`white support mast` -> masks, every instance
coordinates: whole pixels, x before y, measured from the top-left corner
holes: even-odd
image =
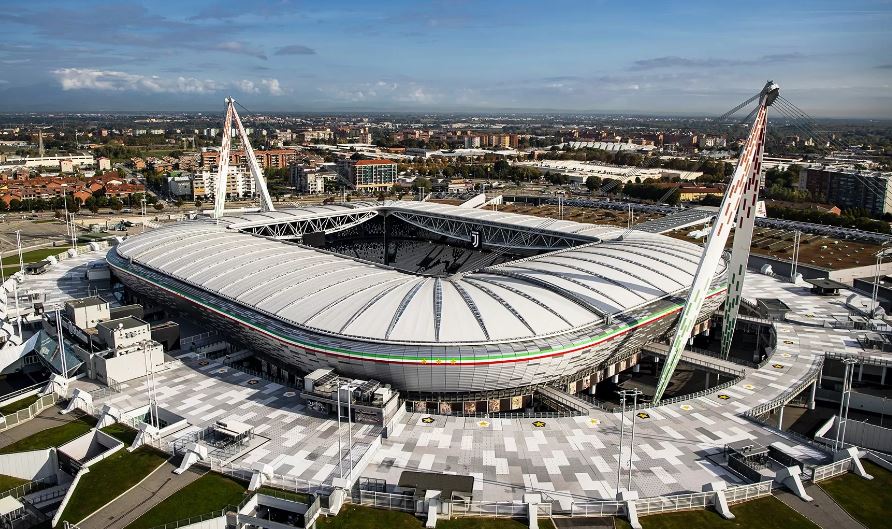
[[[231,150],[233,119],[240,140],[244,149],[250,172],[254,180],[256,192],[259,196],[261,211],[275,211],[268,191],[261,167],[257,161],[246,132],[241,120],[235,108],[235,101],[231,97],[225,99],[227,107],[224,123],[222,148],[221,148],[218,174],[216,179],[215,196],[214,219],[222,218],[225,205],[227,179],[230,166],[230,154]]]
[[[752,197],[757,197],[761,156],[767,119],[767,109],[778,96],[779,86],[769,80],[759,95],[759,104],[754,122],[740,156],[738,164],[726,190],[695,275],[686,304],[683,309],[653,397],[653,403],[657,404],[665,392],[702,308],[732,228],[736,225],[741,213],[741,205],[746,205],[744,213],[755,218],[755,202]],[[732,255],[730,272],[733,279],[728,291],[728,304],[734,305],[732,312],[735,320],[743,281],[743,273],[741,269],[745,271],[753,225],[752,220],[740,221],[739,231],[748,232],[736,236]],[[734,324],[726,319],[724,323],[726,329]],[[743,197],[747,197],[745,204]]]

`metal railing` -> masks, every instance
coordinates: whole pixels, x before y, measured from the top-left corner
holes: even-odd
[[[183,519],[153,527],[152,529],[175,529],[217,518],[224,517],[231,512],[237,512],[238,507],[230,504],[222,509],[188,518]],[[74,529],[75,525],[70,527]]]
[[[812,481],[815,483],[837,476],[844,474],[850,471],[853,465],[853,460],[850,458],[846,458],[823,466],[815,467],[812,474]]]
[[[24,396],[25,394],[33,392],[35,390],[39,390],[47,384],[46,382],[41,382],[28,387],[22,388],[18,390],[12,392],[3,396],[3,401],[7,402],[11,404],[19,400],[17,397]]]
[[[770,495],[774,486],[772,481],[761,481],[761,482],[733,487],[729,487],[725,491],[726,500],[729,504],[743,502]]]
[[[2,492],[0,492],[0,498],[8,497],[12,497],[17,499],[30,494],[57,484],[57,479],[55,475],[27,482]]]
[[[469,501],[453,501],[451,504],[453,514],[469,517],[479,516],[484,517],[495,517],[524,518],[528,516],[528,509],[527,504],[520,502],[505,501],[501,502]],[[540,515],[547,516],[552,516],[551,503],[541,503],[536,506]],[[542,510],[547,510],[547,513],[543,513]]]
[[[416,510],[416,502],[412,494],[405,495],[382,492],[378,492],[359,490],[359,504],[379,508],[414,513]]]
[[[824,361],[822,357],[818,362],[811,367],[803,376],[797,384],[788,388],[772,400],[754,407],[743,414],[750,417],[755,417],[763,414],[785,404],[794,398],[807,387],[817,381],[823,366]]]
[[[714,492],[702,492],[679,495],[643,498],[635,501],[636,512],[641,516],[652,514],[690,510],[705,509],[714,504]]]
[[[570,506],[569,516],[574,517],[591,517],[618,516],[625,513],[625,502],[619,501],[606,501],[578,502],[574,501]]]
[[[41,397],[27,408],[18,411],[12,414],[0,417],[0,433],[21,423],[29,420],[40,413],[45,409],[54,405],[58,401],[58,397],[54,392]]]

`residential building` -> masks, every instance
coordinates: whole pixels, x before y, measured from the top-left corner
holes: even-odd
[[[327,163],[325,164],[313,165],[303,164],[291,166],[289,173],[290,179],[297,193],[302,193],[319,194],[325,192],[326,183],[338,181],[338,174],[335,164]]]
[[[372,192],[385,191],[390,189],[396,181],[397,173],[397,164],[390,160],[384,159],[362,160],[354,160],[349,158],[337,161],[338,172],[349,181],[354,188],[359,191]]]
[[[298,152],[293,149],[272,149],[268,150],[258,150],[254,151],[255,157],[262,168],[286,168],[290,165],[298,162]],[[201,154],[201,167],[205,169],[215,168],[219,162],[219,150],[205,149]],[[248,163],[246,154],[244,150],[232,150],[230,153],[230,166],[247,166]]]
[[[227,178],[226,195],[230,197],[240,198],[253,196],[255,191],[254,180],[247,169],[239,166],[230,166]],[[218,174],[216,169],[214,170],[204,170],[195,173],[193,181],[193,197],[197,199],[210,197],[215,195],[216,191],[216,179]]]
[[[808,191],[813,199],[832,204],[843,210],[858,208],[863,208],[873,215],[879,215],[892,212],[892,187],[890,183],[891,173],[860,171],[836,166],[820,165],[813,165],[800,168],[799,189]]]
[[[178,197],[193,197],[193,175],[186,173],[172,173],[167,179],[168,192],[172,195]]]
[[[97,169],[100,171],[111,170],[111,160],[106,157],[100,157],[97,161]]]

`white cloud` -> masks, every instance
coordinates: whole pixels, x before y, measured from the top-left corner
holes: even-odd
[[[330,90],[322,88],[318,89],[337,98],[336,99],[355,103],[360,102],[385,102],[429,104],[434,103],[442,99],[440,95],[433,93],[428,89],[420,84],[413,81],[403,83],[394,81],[379,80],[375,82],[357,84],[347,88],[338,87]]]
[[[117,71],[85,68],[62,68],[51,72],[61,84],[63,90],[137,91],[138,92],[196,94],[212,93],[227,90],[235,90],[243,93],[258,94],[263,91],[273,96],[283,95],[285,91],[277,79],[262,79],[259,83],[246,79],[236,80],[226,83],[212,80],[181,76],[173,77],[148,76]]]
[[[234,82],[235,87],[241,91],[247,93],[256,93],[259,91],[253,81],[247,80],[240,80]]]
[[[52,71],[64,90],[75,90],[86,89],[112,91],[139,91],[157,93],[208,93],[216,91],[221,88],[218,82],[211,80],[203,80],[189,77],[163,78],[156,76],[148,76],[117,71],[82,68],[65,68]]]
[[[278,79],[262,79],[261,83],[266,89],[269,95],[276,96],[284,95],[285,92],[283,88],[282,88]]]

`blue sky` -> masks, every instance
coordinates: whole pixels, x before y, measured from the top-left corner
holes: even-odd
[[[264,0],[230,2],[178,1],[4,0],[0,14],[0,111],[79,110],[220,110],[224,96],[231,94],[251,110],[384,110],[479,111],[508,109],[691,114],[719,114],[756,91],[771,77],[779,83],[785,96],[815,116],[892,118],[892,1],[637,1],[472,1],[311,2]]]

